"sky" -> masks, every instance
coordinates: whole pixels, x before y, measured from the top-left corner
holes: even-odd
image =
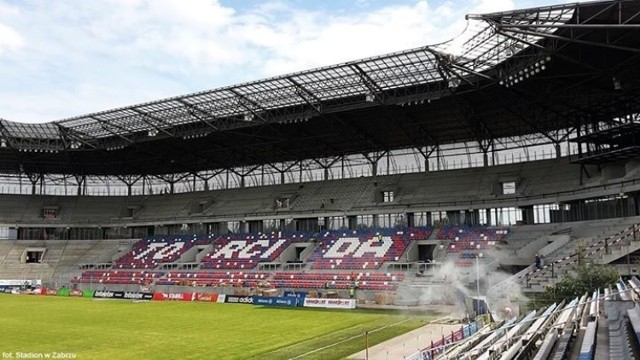
[[[558,0],[207,0],[0,0],[0,118],[21,122],[46,122],[221,87],[446,41],[462,33],[466,25],[465,14],[501,11],[575,1]]]

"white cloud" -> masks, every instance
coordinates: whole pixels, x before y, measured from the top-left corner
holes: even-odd
[[[0,0],[0,96],[0,117],[23,121],[46,121],[252,80],[445,41],[459,34],[465,27],[464,14],[513,9],[517,5],[511,0],[445,1],[436,6],[425,0],[398,0],[394,3],[376,7],[372,1],[338,2],[339,9],[317,6],[303,8],[307,3],[276,0],[233,8],[216,0],[105,0],[101,1],[35,0],[10,6]]]
[[[459,33],[464,26],[464,20],[460,18],[452,22],[440,15],[450,13],[446,4],[434,9],[429,7],[427,1],[419,1],[408,5],[391,6],[369,13],[356,16],[325,16],[325,14],[310,14],[302,12],[294,14],[293,19],[305,19],[281,25],[276,30],[283,34],[288,34],[288,38],[279,47],[271,49],[273,57],[265,62],[265,74],[272,75],[293,70],[298,70],[352,60],[434,43],[449,39],[451,33]],[[314,30],[307,31],[308,27]]]
[[[14,51],[18,49],[24,45],[24,41],[21,35],[16,31],[10,27],[0,23],[0,55],[6,51]]]
[[[478,14],[495,12],[511,10],[516,8],[515,2],[511,0],[479,0],[481,1],[476,1],[474,6],[472,9],[472,13]]]

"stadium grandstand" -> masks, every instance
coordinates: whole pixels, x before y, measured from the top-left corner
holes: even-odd
[[[378,305],[401,307],[462,304],[458,316],[480,311],[481,298],[494,313],[510,307],[515,317],[493,331],[479,319],[415,354],[415,359],[431,359],[446,353],[452,359],[467,352],[481,358],[561,358],[570,353],[584,360],[625,340],[619,358],[638,355],[639,314],[637,284],[640,233],[640,1],[611,0],[560,5],[467,16],[468,26],[462,36],[448,42],[42,124],[28,124],[0,119],[0,281],[36,281],[46,287],[117,292],[206,293],[230,296],[280,296],[287,291],[304,292],[308,297],[347,299],[357,306]],[[542,292],[581,261],[580,245],[593,263],[614,265],[625,278],[619,287],[529,313],[518,314],[522,294]],[[594,309],[592,303],[606,310],[607,319]]]

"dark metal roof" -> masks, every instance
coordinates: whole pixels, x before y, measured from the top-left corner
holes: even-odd
[[[572,163],[581,164],[605,164],[637,157],[640,153],[640,146],[634,146],[636,145],[607,151],[603,152],[593,152],[579,158],[572,160]]]
[[[640,123],[622,123],[622,124],[596,131],[571,139],[571,141],[575,142],[599,144],[608,144],[615,143],[617,138],[625,137],[631,135],[635,136],[640,135]]]
[[[72,118],[45,124],[21,124],[0,119],[0,171],[22,171],[30,173],[103,174],[160,174],[248,166],[259,164],[470,141],[478,142],[503,137],[537,134],[559,141],[553,132],[577,126],[586,121],[602,121],[638,110],[638,68],[634,64],[640,54],[640,7],[637,1],[605,1],[581,4],[569,4],[482,15],[469,15],[468,30],[460,37],[444,43],[187,95]]]

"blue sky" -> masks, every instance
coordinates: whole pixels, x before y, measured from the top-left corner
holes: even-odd
[[[0,0],[0,118],[24,122],[44,122],[219,87],[444,41],[456,36],[465,28],[464,14],[499,11],[573,1],[553,0],[308,0],[60,0]]]

